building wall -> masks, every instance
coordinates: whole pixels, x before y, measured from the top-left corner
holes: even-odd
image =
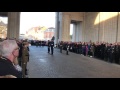
[[[59,41],[70,41],[70,26],[71,20],[78,21],[83,21],[83,12],[60,12],[59,16],[60,18],[59,19],[60,23],[60,27],[58,28],[60,28],[59,33]]]
[[[50,39],[54,36],[54,32],[44,32],[44,36],[45,40],[46,38],[50,40],[52,40]]]
[[[98,14],[98,12],[93,12],[95,13],[91,12],[85,12],[85,15],[84,22],[85,20],[84,25],[85,25],[83,29],[84,29],[84,41],[87,42],[91,40],[94,41],[98,41],[98,32],[99,24],[95,25],[94,26],[95,20]],[[97,19],[98,19],[99,18],[97,18]]]
[[[120,19],[118,16],[118,12],[85,12],[84,25],[85,25],[84,28],[84,40],[88,42],[89,41],[91,40],[95,42],[98,41],[103,41],[111,43],[113,43],[117,41],[120,41],[120,24],[119,26],[120,22],[119,23]]]

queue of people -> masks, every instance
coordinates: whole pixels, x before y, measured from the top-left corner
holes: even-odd
[[[120,42],[114,43],[100,42],[96,42],[96,43],[89,41],[91,42],[66,42],[60,41],[58,44],[59,49],[60,47],[60,51],[62,54],[62,50],[66,50],[67,53],[69,49],[69,52],[71,52],[82,55],[86,56],[93,57],[103,60],[107,61],[111,63],[113,63],[120,64]]]

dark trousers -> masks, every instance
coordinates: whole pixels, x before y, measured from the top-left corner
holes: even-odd
[[[51,47],[51,53],[53,56],[53,47]]]
[[[79,53],[82,54],[82,49],[79,49]]]
[[[50,51],[50,47],[48,47],[48,54]]]
[[[60,53],[62,53],[62,47],[60,47]]]
[[[109,62],[113,63],[114,58],[114,54],[112,53],[110,53],[109,60]]]
[[[115,63],[118,64],[119,64],[119,53],[115,53]]]

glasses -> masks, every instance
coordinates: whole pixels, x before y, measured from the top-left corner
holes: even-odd
[[[14,49],[16,50],[20,50],[19,46],[18,48]]]

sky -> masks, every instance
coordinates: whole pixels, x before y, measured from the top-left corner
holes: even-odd
[[[54,27],[55,29],[55,12],[21,12],[20,17],[20,34],[25,34],[27,30],[31,28],[32,27],[41,26],[50,27]],[[8,18],[6,17],[0,17],[0,21],[1,20],[5,23],[7,24],[8,22]]]
[[[2,20],[6,25],[8,22],[8,18],[6,17],[0,17],[0,22]]]
[[[20,18],[21,16],[20,21],[20,34],[25,34],[27,30],[31,28],[32,27],[39,26],[54,27],[55,27],[55,12],[21,12],[21,14]]]
[[[31,28],[32,27],[39,26],[54,27],[55,27],[55,12],[21,12],[20,21],[20,34],[25,34],[27,30]],[[7,24],[8,22],[8,18],[4,17],[0,17],[0,18],[3,22]],[[72,28],[73,30],[73,25],[70,25],[70,34],[71,36],[73,32]]]

